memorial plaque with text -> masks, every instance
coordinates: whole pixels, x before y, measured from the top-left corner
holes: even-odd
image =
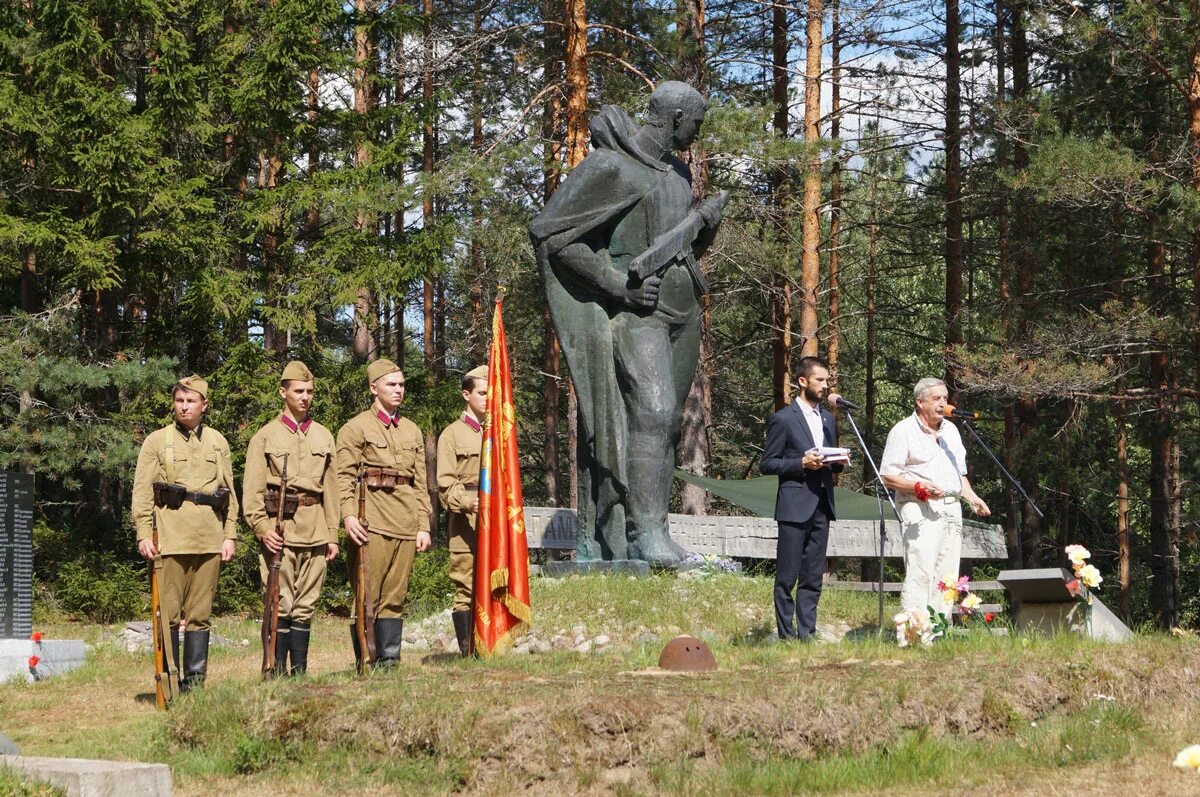
[[[32,634],[32,595],[34,476],[25,473],[0,472],[0,639],[7,638],[27,639]]]

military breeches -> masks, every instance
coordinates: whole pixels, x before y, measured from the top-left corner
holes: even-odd
[[[279,617],[306,624],[310,623],[325,580],[327,568],[325,555],[328,547],[322,545],[311,547],[297,547],[285,546],[282,552],[279,577]],[[265,589],[268,574],[265,554],[260,552],[260,574]]]
[[[470,530],[469,534],[457,534],[450,537],[449,544],[450,555],[449,574],[456,587],[453,607],[453,611],[469,611],[471,607],[471,598],[473,590],[474,564],[476,545],[476,536],[474,530]]]
[[[178,625],[183,617],[187,620],[186,631],[209,631],[211,611],[220,569],[220,555],[216,553],[206,554],[179,554],[162,556],[161,588],[161,607],[163,615],[171,626]]]
[[[385,537],[370,531],[368,545],[366,546],[368,577],[367,594],[375,607],[375,617],[380,618],[402,618],[412,568],[416,551],[416,541]]]

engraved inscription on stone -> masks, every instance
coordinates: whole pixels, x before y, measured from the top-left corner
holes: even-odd
[[[34,479],[32,475],[10,472],[0,472],[0,638],[26,639],[32,634],[32,540],[34,501]]]

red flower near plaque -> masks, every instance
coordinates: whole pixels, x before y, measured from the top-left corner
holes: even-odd
[[[996,615],[992,612],[986,612],[983,616],[984,621],[989,624],[994,621]]]
[[[38,631],[33,633],[31,636],[31,640],[36,643],[41,643],[43,636],[42,632]]]
[[[36,669],[36,668],[40,662],[40,657],[36,655],[31,655],[28,661],[29,668],[32,670]]]

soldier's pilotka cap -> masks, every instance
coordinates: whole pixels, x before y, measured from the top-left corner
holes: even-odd
[[[207,399],[207,394],[209,389],[207,381],[198,375],[192,373],[192,375],[179,379],[177,384],[183,387],[198,393],[202,398]]]
[[[285,367],[280,378],[283,381],[290,381],[313,382],[314,378],[311,372],[303,362],[299,361],[291,361]]]
[[[475,368],[465,374],[466,377],[482,379],[486,381],[489,373],[487,364]]]
[[[389,359],[379,359],[369,364],[367,370],[368,382],[373,383],[380,378],[389,374],[403,370]]]

